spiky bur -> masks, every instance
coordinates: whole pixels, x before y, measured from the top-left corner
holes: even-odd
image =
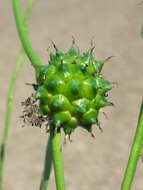
[[[93,48],[82,54],[81,55],[76,48],[72,47],[65,53],[58,50],[54,44],[56,52],[50,54],[50,59],[49,64],[40,66],[37,70],[36,73],[37,84],[33,85],[36,92],[35,93],[34,98],[38,104],[38,117],[48,117],[50,122],[49,126],[55,127],[54,128],[55,133],[62,128],[65,134],[69,136],[78,126],[82,127],[88,131],[93,135],[92,130],[93,124],[99,124],[98,120],[99,112],[103,107],[113,105],[113,103],[108,101],[106,97],[108,92],[112,89],[112,84],[108,80],[104,79],[101,73],[102,68],[107,59],[100,61],[95,60],[92,54]]]

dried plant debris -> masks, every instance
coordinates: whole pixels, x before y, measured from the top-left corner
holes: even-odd
[[[48,118],[47,116],[43,116],[39,114],[39,109],[38,100],[37,102],[34,98],[34,95],[32,94],[31,96],[27,98],[24,102],[21,102],[21,104],[23,107],[23,112],[22,116],[20,116],[23,120],[23,128],[26,125],[30,125],[35,126],[40,128],[44,125],[45,125],[47,130],[48,126]]]

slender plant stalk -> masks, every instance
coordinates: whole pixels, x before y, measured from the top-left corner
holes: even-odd
[[[131,187],[136,170],[137,165],[140,155],[143,144],[143,100],[142,103],[139,116],[138,123],[135,135],[134,140],[132,145],[130,154],[127,166],[123,179],[122,186],[121,185],[121,190],[130,190],[131,188]]]
[[[20,39],[24,49],[31,62],[32,65],[37,69],[40,64],[42,64],[41,60],[37,54],[32,47],[32,46],[29,40],[27,33],[23,24],[23,20],[21,15],[20,6],[19,0],[12,0],[13,6],[13,10],[15,17],[16,24]],[[58,132],[56,135],[51,128],[51,133],[50,133],[52,141],[52,150],[53,154],[54,167],[56,182],[57,190],[65,190],[64,177],[63,165],[61,149],[61,134]]]
[[[16,65],[11,78],[8,91],[6,107],[5,119],[4,132],[3,130],[2,141],[0,147],[0,190],[2,190],[3,182],[3,169],[4,165],[5,151],[8,139],[9,131],[11,127],[11,121],[13,105],[13,101],[15,89],[16,83],[17,78],[20,71],[21,70],[25,55],[24,49],[22,47],[19,53],[19,54],[19,55],[17,59]],[[34,0],[27,0],[26,8],[25,11],[23,21],[24,22],[26,23],[30,15],[32,7],[33,1]]]
[[[50,175],[51,171],[52,161],[52,146],[51,135],[48,140],[46,149],[45,160],[43,172],[41,181],[40,186],[39,190],[40,189],[41,190],[47,190],[48,188]]]
[[[15,18],[16,25],[19,36],[24,49],[32,65],[36,68],[41,64],[42,64],[42,62],[38,55],[33,48],[30,41],[28,37],[27,30],[26,32],[25,25],[23,23],[23,19],[21,14],[20,5],[20,0],[12,0],[13,7],[13,11]]]
[[[4,129],[2,137],[2,141],[0,147],[0,190],[2,189],[2,185],[3,171],[4,161],[6,145],[7,145],[9,132],[11,127],[11,119],[12,115],[13,103],[14,94],[15,90],[16,80],[21,69],[22,64],[24,59],[24,56],[25,54],[23,49],[22,48],[19,54],[15,68],[15,69],[11,78],[11,79],[8,91],[7,101],[6,105],[5,122]]]
[[[19,36],[21,40],[21,42],[26,53],[32,65],[33,65],[35,69],[41,64],[42,64],[41,60],[38,55],[34,50],[29,40],[27,31],[25,25],[26,23],[23,24],[23,20],[21,15],[20,4],[19,0],[12,0],[13,6],[13,10],[15,18],[17,28]],[[51,170],[51,164],[52,160],[51,155],[51,140],[49,139],[47,146],[47,148],[45,162],[43,174],[40,186],[41,189],[48,189],[48,183]],[[28,15],[29,11],[27,9],[27,12],[25,20],[27,20]]]
[[[64,172],[63,161],[62,154],[61,137],[61,133],[59,131],[56,133],[54,133],[54,131],[51,125],[51,129],[50,133],[52,141],[52,150],[53,162],[54,166],[55,178],[57,190],[65,190],[65,185]]]

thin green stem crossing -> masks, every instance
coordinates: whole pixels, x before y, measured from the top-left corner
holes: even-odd
[[[48,188],[50,175],[52,166],[52,140],[50,135],[47,143],[45,158],[44,167],[41,181],[39,190],[47,190]]]
[[[42,62],[40,58],[33,48],[30,41],[28,37],[27,31],[25,25],[23,23],[23,19],[21,13],[20,4],[20,0],[12,0],[13,7],[13,11],[15,18],[16,25],[20,39],[21,39],[21,42],[26,53],[32,65],[36,68],[41,64],[42,64]]]
[[[14,70],[10,81],[8,92],[6,106],[5,121],[4,128],[2,136],[2,141],[0,145],[0,190],[4,189],[3,188],[3,175],[4,165],[5,151],[8,139],[9,132],[11,127],[11,121],[13,105],[13,100],[15,91],[16,83],[17,78],[21,70],[23,62],[25,57],[25,53],[23,48],[21,48]],[[23,24],[25,25],[27,22],[31,13],[33,2],[33,0],[27,0],[26,6],[23,18]],[[28,28],[27,29],[28,31]]]
[[[52,126],[51,125],[51,129],[50,133],[52,141],[52,150],[53,160],[54,166],[55,178],[57,190],[65,190],[65,186],[64,171],[63,163],[62,152],[61,139],[61,135],[60,131],[59,131],[55,133],[54,134],[54,130]]]
[[[142,103],[139,116],[138,123],[135,135],[134,140],[132,145],[130,154],[127,166],[124,176],[121,188],[121,190],[130,190],[131,188],[131,187],[136,170],[137,164],[140,157],[140,155],[143,143],[143,100]]]

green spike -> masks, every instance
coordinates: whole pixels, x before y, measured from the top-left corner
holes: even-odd
[[[69,111],[65,111],[63,112],[59,112],[55,114],[54,113],[53,120],[54,121],[52,121],[55,127],[56,126],[58,128],[69,122],[71,119],[71,115]]]
[[[66,92],[65,92],[67,97],[71,100],[75,100],[81,98],[83,96],[82,87],[82,82],[81,81],[76,79],[73,79],[69,81],[68,82],[66,86],[67,88],[66,87]]]
[[[111,106],[114,104],[111,102],[107,101],[107,99],[103,96],[99,94],[97,94],[97,96],[93,99],[91,104],[94,109],[99,109],[106,106]]]
[[[37,67],[36,72],[36,80],[38,84],[42,84],[43,83],[45,79],[45,75],[47,70],[49,66],[50,65],[41,65]]]
[[[47,88],[46,90],[45,86],[39,86],[36,92],[35,98],[38,100],[42,101],[43,104],[47,104],[50,100],[52,96],[49,92],[48,94]]]
[[[47,81],[45,84],[46,87],[48,91],[54,95],[55,94],[59,94],[60,92],[60,94],[64,91],[65,87],[65,82],[61,79],[60,78],[60,77],[53,75],[48,77],[47,77],[46,81]]]
[[[79,99],[75,101],[72,102],[72,104],[74,107],[74,108],[73,112],[77,114],[83,114],[87,112],[90,107],[90,101],[88,99],[84,98],[83,99]]]
[[[89,77],[89,78],[83,81],[83,85],[82,89],[83,87],[84,96],[89,99],[93,99],[96,95],[97,91],[97,86],[96,81],[94,77]]]
[[[93,63],[93,65],[95,73],[99,73],[97,74],[101,73],[101,71],[105,62],[104,61],[100,61],[94,60]]]
[[[83,116],[82,124],[83,123],[87,125],[90,125],[98,123],[97,122],[98,111],[92,108],[89,108],[91,109],[87,111]]]
[[[75,129],[77,127],[78,123],[77,119],[74,117],[72,117],[71,120],[64,125],[63,129],[65,133],[66,134],[70,135]]]
[[[69,49],[67,53],[66,52],[63,59],[65,63],[70,63],[70,64],[74,63],[74,60],[75,62],[77,55],[78,57],[78,53],[76,49],[72,47],[72,48]]]
[[[54,95],[51,99],[49,105],[51,110],[54,111],[69,110],[70,110],[70,105],[71,107],[69,100],[64,96],[60,94],[58,95]]]
[[[112,89],[112,87],[111,83],[107,80],[104,79],[100,76],[96,76],[96,81],[97,87],[100,93],[103,94],[104,94]]]

